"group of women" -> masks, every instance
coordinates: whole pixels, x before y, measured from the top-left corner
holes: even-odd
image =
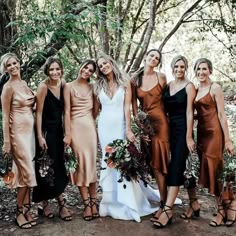
[[[155,212],[150,220],[156,228],[162,228],[173,221],[173,206],[179,192],[179,188],[184,182],[184,174],[187,156],[194,152],[195,146],[193,138],[194,107],[197,111],[198,126],[197,131],[197,150],[201,165],[199,184],[209,189],[209,193],[215,196],[219,206],[217,216],[211,221],[210,226],[217,226],[223,223],[230,227],[235,222],[236,212],[236,204],[233,193],[222,194],[222,185],[217,180],[217,174],[223,167],[223,148],[233,156],[234,149],[229,136],[227,121],[224,111],[224,100],[222,91],[219,85],[211,81],[212,65],[210,61],[204,58],[197,60],[194,67],[195,74],[199,82],[198,90],[187,78],[186,74],[188,67],[187,59],[182,56],[177,56],[172,60],[171,67],[175,80],[167,84],[166,75],[155,70],[161,66],[162,56],[160,50],[152,49],[146,53],[144,60],[144,66],[132,74],[132,79],[118,67],[117,63],[109,56],[102,54],[96,61],[88,60],[82,63],[78,71],[77,79],[69,83],[65,83],[63,79],[63,67],[61,61],[55,58],[48,58],[44,66],[44,71],[47,77],[38,87],[36,98],[28,86],[21,78],[19,60],[15,54],[7,53],[1,57],[1,73],[8,72],[10,78],[4,86],[1,97],[3,117],[4,153],[12,153],[14,160],[13,168],[14,176],[11,186],[17,188],[17,209],[15,221],[20,228],[30,228],[37,224],[30,212],[30,189],[33,188],[32,201],[39,202],[38,214],[51,218],[55,217],[48,204],[48,199],[58,198],[59,217],[66,221],[71,221],[72,217],[65,204],[63,193],[69,180],[78,187],[85,206],[83,216],[84,220],[89,221],[102,216],[110,216],[117,219],[141,221],[140,217]],[[155,133],[150,137],[151,155],[150,163],[158,186],[158,191],[140,182],[125,181],[126,189],[122,184],[118,183],[119,173],[115,168],[109,168],[104,161],[106,145],[116,139],[127,139],[134,143],[135,137],[131,129],[131,104],[133,109],[133,115],[137,114],[139,108],[147,112]],[[41,150],[46,150],[51,160],[51,167],[53,171],[53,184],[49,184],[46,178],[40,175],[38,161],[34,165],[33,158],[40,156]],[[103,192],[98,211],[96,200],[96,180],[97,133],[102,150],[100,182]],[[79,163],[75,172],[68,177],[64,165],[64,147],[71,147]],[[188,210],[180,216],[184,219],[188,219],[194,216],[199,216],[200,206],[197,200],[195,187],[188,190],[190,202]],[[97,77],[93,86],[90,82],[90,78],[97,70]],[[153,207],[149,200],[160,201],[160,207]],[[34,128],[34,111],[36,103],[36,135]],[[97,132],[96,131],[95,120],[99,113]],[[222,199],[223,194],[228,199]]]

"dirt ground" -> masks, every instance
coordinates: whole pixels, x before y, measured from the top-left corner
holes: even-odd
[[[199,190],[199,201],[201,205],[201,216],[198,218],[192,219],[188,221],[180,219],[179,215],[182,213],[187,205],[187,199],[186,190],[182,188],[179,195],[183,202],[183,205],[176,205],[174,209],[174,216],[172,224],[163,229],[156,229],[149,220],[151,216],[146,216],[142,218],[142,222],[138,223],[133,221],[126,221],[113,219],[109,217],[104,217],[88,222],[84,221],[82,218],[83,207],[80,199],[77,194],[78,194],[77,190],[70,186],[67,187],[67,198],[69,195],[68,204],[69,208],[73,216],[73,220],[70,222],[64,222],[56,216],[54,219],[48,219],[41,217],[37,218],[36,205],[33,206],[33,212],[37,219],[38,225],[28,230],[19,229],[13,222],[14,214],[14,209],[10,212],[2,206],[1,213],[2,213],[0,223],[0,235],[5,236],[9,235],[14,236],[27,236],[31,235],[40,236],[49,236],[53,235],[62,236],[94,236],[147,236],[158,235],[162,236],[169,235],[175,236],[180,235],[189,235],[193,236],[206,235],[210,236],[223,235],[225,236],[230,235],[236,235],[236,224],[232,227],[221,226],[214,228],[208,225],[211,218],[215,211],[214,204],[214,199],[202,190]],[[5,197],[9,196],[12,200],[8,198],[2,199],[0,204],[5,206],[4,202],[11,201],[10,206],[12,208],[14,193],[8,195],[4,194]],[[53,211],[56,215],[58,214],[55,201],[50,203],[53,207]],[[0,198],[4,195],[0,194]],[[102,197],[100,193],[99,198]]]

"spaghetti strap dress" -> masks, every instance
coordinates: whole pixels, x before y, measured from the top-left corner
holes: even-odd
[[[89,187],[90,183],[95,183],[97,179],[96,172],[96,167],[97,145],[97,135],[96,130],[95,123],[92,112],[93,106],[93,96],[92,87],[86,96],[81,96],[77,90],[73,86],[70,82],[70,90],[71,112],[71,136],[72,138],[71,142],[71,146],[77,158],[79,164],[76,170],[73,174],[70,174],[71,179],[71,183],[77,186],[84,186]]]
[[[218,116],[217,107],[216,103],[213,99],[210,93],[210,88],[209,92],[204,96],[198,100],[194,100],[194,105],[197,112],[198,125],[197,126],[197,150],[200,161],[200,169],[199,184],[204,187],[209,189],[209,193],[213,195],[219,196],[222,189],[217,180],[217,176],[223,167],[223,159],[224,137],[223,133]]]
[[[170,140],[171,160],[168,168],[167,185],[170,186],[179,186],[183,185],[184,181],[184,176],[183,174],[186,168],[186,160],[188,156],[189,152],[186,141],[187,125],[186,115],[187,103],[187,98],[186,87],[188,84],[186,86],[177,92],[173,95],[170,95],[170,89],[168,85],[164,95],[165,104],[165,108],[167,112],[169,119],[170,136]]]
[[[63,87],[61,86],[59,99],[53,94],[49,88],[48,89],[44,104],[42,118],[42,131],[46,140],[48,148],[47,152],[52,162],[51,168],[52,168],[54,173],[52,177],[52,181],[50,184],[45,177],[41,177],[39,173],[39,165],[37,159],[40,155],[41,148],[37,147],[36,165],[35,163],[36,171],[36,175],[38,186],[33,189],[33,193],[32,198],[33,202],[38,202],[58,197],[59,195],[63,193],[68,183],[68,178],[65,167],[64,162],[64,146],[63,139],[64,135],[63,128],[63,116],[64,106],[63,91]]]
[[[141,109],[147,113],[151,123],[152,129],[153,127],[155,134],[149,138],[151,138],[151,161],[150,163],[153,169],[156,170],[166,176],[168,172],[168,165],[170,156],[169,151],[169,129],[167,119],[164,108],[163,97],[163,89],[158,82],[151,90],[145,91],[140,88],[136,88],[136,92],[138,100],[139,100]]]
[[[24,87],[24,91],[18,89],[12,86],[13,90],[13,96],[9,114],[10,120],[10,137],[11,149],[13,157],[13,163],[12,172],[14,173],[14,177],[12,181],[9,185],[10,188],[25,187],[33,187],[37,185],[36,180],[34,167],[35,147],[35,139],[34,122],[33,109],[35,102],[35,97],[33,92],[25,83]]]

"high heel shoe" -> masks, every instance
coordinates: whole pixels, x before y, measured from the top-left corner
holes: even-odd
[[[209,225],[213,227],[216,227],[224,225],[225,221],[225,217],[222,213],[221,211],[225,209],[224,208],[223,205],[220,205],[218,206],[217,215],[219,214],[221,216],[221,220],[219,224],[217,223],[215,219],[210,222]]]
[[[30,222],[31,226],[33,226],[37,225],[37,223],[33,218],[30,214],[29,216],[31,207],[30,203],[28,203],[23,205],[26,210],[24,213],[25,218],[28,222],[29,224]],[[31,216],[32,220],[29,219]]]
[[[165,213],[168,218],[168,222],[167,220],[166,224],[162,224],[160,221],[156,221],[152,224],[157,228],[163,228],[167,226],[167,225],[172,223],[172,220],[173,216],[169,217],[168,213],[167,212],[172,210],[172,207],[168,206],[169,205],[164,205],[164,206],[163,210],[161,214],[164,214]]]
[[[38,207],[38,215],[47,217],[47,218],[51,219],[55,217],[55,215],[51,212],[50,211],[47,215],[45,212],[45,210],[48,206],[48,201],[44,201],[44,204],[42,208],[40,207]]]
[[[93,206],[96,206],[96,210],[97,212],[96,213],[92,213],[92,217],[95,218],[93,219],[100,218],[100,216],[98,212],[98,204],[96,202],[96,198],[90,198],[90,204],[91,210]]]
[[[159,209],[152,214],[153,215],[151,219],[150,217],[150,221],[152,222],[156,222],[157,221],[159,217],[156,216],[157,213],[159,213],[159,216],[162,212],[165,204],[164,205],[164,201],[161,200],[160,203]],[[161,212],[161,213],[158,212],[162,211]]]
[[[91,210],[91,204],[89,200],[90,199],[85,199],[84,201],[83,199],[84,205],[84,214],[86,209],[86,208],[90,208]],[[92,214],[90,215],[84,215],[83,218],[85,221],[91,221],[93,218]]]
[[[59,208],[59,216],[62,220],[67,221],[71,221],[72,220],[72,216],[70,214],[65,216],[62,216],[61,213],[62,209],[67,207],[66,206],[65,207],[66,201],[64,198],[63,200],[59,201],[61,200],[58,200]]]
[[[199,208],[195,210],[192,205],[192,204],[199,199],[196,198],[191,198],[190,200],[189,207],[191,208],[192,212],[192,213],[189,217],[186,213],[182,213],[180,216],[180,218],[185,219],[189,219],[193,216],[198,217],[200,217],[200,206]]]
[[[21,207],[17,206],[17,210],[15,220],[16,225],[20,228],[23,229],[28,229],[32,228],[32,224],[31,226],[30,221],[29,223],[26,218],[25,221],[27,222],[20,224],[18,221],[18,217],[21,215],[25,217],[23,213],[23,207]]]
[[[227,204],[226,207],[226,212],[227,216],[225,224],[228,228],[229,227],[233,226],[236,220],[236,205],[232,206],[232,202],[235,202],[236,203],[235,199],[234,201],[229,201],[231,202]],[[228,212],[228,211],[232,211],[233,213],[233,217],[231,214],[231,219],[229,219]]]

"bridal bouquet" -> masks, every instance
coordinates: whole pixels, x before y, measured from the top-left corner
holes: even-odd
[[[219,180],[223,182],[232,182],[236,183],[236,155],[232,156],[226,152],[224,152],[223,158],[224,162],[224,166],[223,170],[219,173]]]
[[[135,144],[127,140],[117,139],[110,143],[106,146],[105,152],[106,151],[105,157],[106,157],[105,161],[109,167],[114,168],[116,168],[120,173],[120,178],[118,181],[120,184],[125,178],[128,182],[132,180],[137,181],[142,180],[146,187],[149,180],[149,178],[148,169],[146,165],[143,156],[143,152],[139,151]],[[123,187],[126,188],[126,186],[124,183]]]
[[[65,147],[64,153],[65,165],[66,170],[68,175],[75,172],[78,165],[78,162],[76,157],[73,152],[71,147]]]

